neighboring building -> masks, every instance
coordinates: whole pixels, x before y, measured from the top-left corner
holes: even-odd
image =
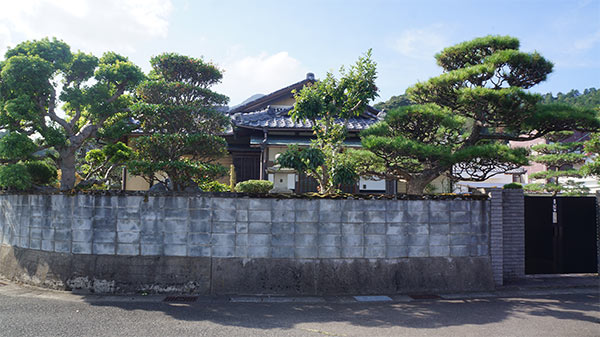
[[[500,188],[507,184],[516,182],[517,183],[523,183],[527,172],[525,168],[519,168],[506,172],[497,174],[483,181],[459,181],[454,184],[452,189],[454,193],[467,193],[477,189],[497,187]]]

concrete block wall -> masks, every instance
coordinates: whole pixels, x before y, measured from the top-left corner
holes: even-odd
[[[18,247],[60,253],[127,256],[163,256],[237,258],[331,259],[348,258],[386,259],[417,257],[450,257],[489,256],[490,243],[489,216],[490,201],[480,200],[459,200],[445,201],[423,200],[330,200],[226,198],[196,196],[190,197],[97,196],[87,195],[0,195],[0,239],[3,244]]]
[[[7,277],[34,284],[59,288],[79,288],[102,292],[152,291],[161,292],[318,294],[351,293],[356,294],[490,290],[494,285],[491,265],[500,261],[500,273],[504,265],[494,253],[507,254],[502,246],[503,207],[501,190],[490,200],[338,200],[272,199],[196,196],[0,195],[0,272]]]

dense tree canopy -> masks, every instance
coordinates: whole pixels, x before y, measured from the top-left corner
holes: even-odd
[[[315,138],[309,148],[292,147],[278,158],[278,162],[284,167],[293,168],[315,179],[319,185],[319,192],[324,194],[334,192],[342,184],[355,182],[358,178],[354,168],[343,151],[343,142],[346,137],[347,131],[346,126],[348,118],[360,115],[366,108],[369,102],[377,96],[376,77],[376,65],[371,58],[370,50],[346,71],[343,66],[340,71],[341,76],[338,80],[331,72],[323,79],[305,87],[295,94],[296,102],[293,109],[290,113],[293,119],[300,120],[308,120],[312,122]]]
[[[560,91],[555,97],[550,93],[544,94],[542,102],[546,104],[551,103],[564,103],[579,106],[591,108],[595,108],[600,107],[600,90],[593,88],[588,88],[581,93],[577,90],[574,89],[564,94]]]
[[[403,179],[407,181],[408,194],[422,194],[425,186],[440,175],[445,174],[456,179],[481,181],[527,163],[527,152],[522,149],[509,147],[506,142],[535,139],[557,130],[584,130],[597,129],[600,125],[597,114],[590,109],[561,104],[540,105],[541,96],[526,90],[545,80],[554,66],[537,52],[527,53],[519,51],[519,41],[515,38],[503,36],[487,36],[446,48],[436,56],[437,63],[444,69],[444,73],[425,82],[418,83],[407,90],[409,97],[416,105],[402,108],[394,113],[390,113],[386,120],[374,126],[363,134],[363,145],[370,153],[363,152],[358,156],[362,173],[387,178]]]
[[[399,108],[400,107],[415,104],[409,98],[407,94],[403,94],[396,96],[392,96],[391,98],[384,102],[380,102],[374,105],[375,108],[382,111],[388,111]]]
[[[107,52],[100,58],[81,52],[72,53],[67,44],[58,39],[46,39],[26,41],[7,51],[5,55],[5,61],[0,62],[0,129],[8,131],[14,141],[18,143],[17,153],[12,154],[12,162],[22,160],[34,153],[52,154],[61,170],[61,189],[72,189],[75,183],[75,154],[87,140],[102,135],[108,137],[117,137],[122,133],[123,119],[127,118],[131,97],[126,93],[133,89],[144,78],[141,70],[126,58],[113,52]]]
[[[156,180],[161,181],[170,188],[177,191],[185,189],[203,180],[212,179],[226,172],[227,168],[214,164],[214,160],[226,154],[226,142],[220,135],[224,132],[230,120],[216,108],[227,103],[228,98],[209,89],[213,85],[219,83],[222,77],[221,71],[214,65],[203,60],[172,53],[164,53],[151,59],[152,70],[148,79],[140,84],[136,91],[140,101],[133,106],[134,116],[138,120],[142,136],[134,138],[135,158],[129,165],[131,172],[142,176],[152,184]],[[171,183],[165,183],[168,177]]]
[[[600,133],[594,133],[590,135],[590,139],[584,143],[584,149],[590,159],[582,168],[583,174],[587,176],[593,176],[600,180]]]

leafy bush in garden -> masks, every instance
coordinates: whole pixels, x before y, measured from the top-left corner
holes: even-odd
[[[0,187],[10,189],[25,190],[31,188],[32,184],[32,178],[26,166],[20,163],[15,164],[11,164],[0,166]]]
[[[504,189],[521,189],[524,187],[521,184],[517,183],[510,183],[503,186]]]
[[[212,182],[202,183],[198,186],[203,190],[201,191],[210,192],[229,192],[230,190],[230,186],[226,184],[221,183],[217,181],[210,181]]]
[[[273,183],[269,181],[261,180],[248,180],[236,184],[235,188],[236,192],[249,193],[268,193],[273,187]]]
[[[56,167],[48,161],[38,160],[36,161],[29,161],[24,164],[31,178],[32,183],[38,185],[47,185],[55,182],[58,176]]]

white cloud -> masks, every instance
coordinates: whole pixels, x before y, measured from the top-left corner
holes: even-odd
[[[433,57],[433,55],[441,51],[448,43],[444,33],[444,27],[440,25],[435,25],[430,27],[419,29],[412,29],[404,30],[397,39],[392,42],[392,47],[402,55],[414,58],[422,58]]]
[[[225,71],[222,83],[215,87],[215,90],[229,96],[231,106],[236,105],[251,96],[258,93],[267,94],[304,79],[307,71],[301,62],[289,55],[288,52],[283,51],[271,55],[264,53],[255,56],[233,57],[230,61],[225,63],[222,67]],[[238,51],[242,48],[238,46],[234,49]]]
[[[136,47],[152,38],[164,38],[168,35],[169,19],[173,6],[170,0],[110,0],[104,1],[80,0],[9,0],[0,2],[0,56],[4,53],[7,47],[28,39],[35,39],[54,36],[70,44],[74,50],[79,49],[99,54],[107,50],[114,50],[120,52],[134,52]]]

